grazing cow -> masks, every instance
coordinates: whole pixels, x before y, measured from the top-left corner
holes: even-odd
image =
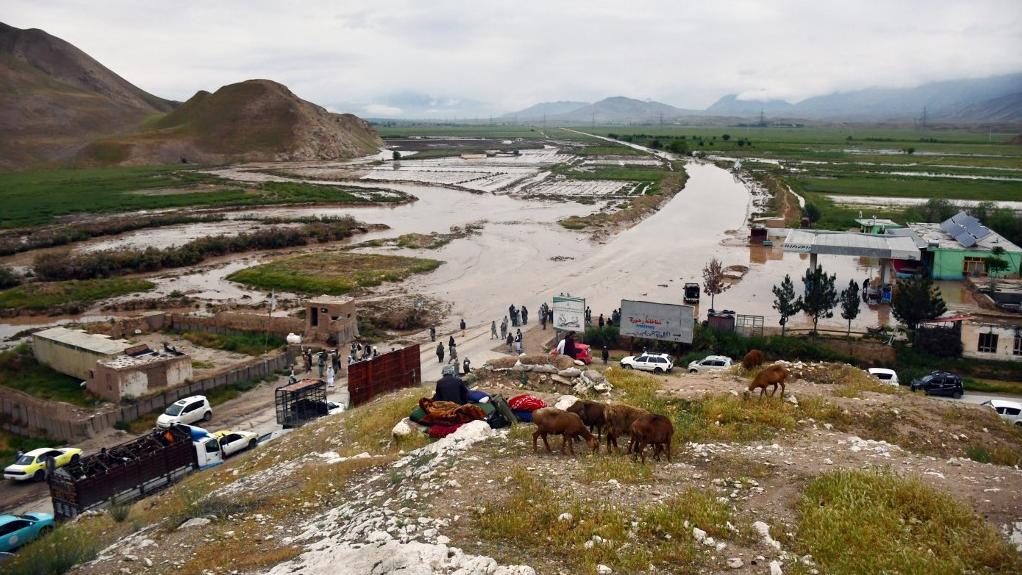
[[[588,429],[577,414],[568,412],[552,407],[547,407],[533,411],[533,422],[537,428],[533,435],[533,442],[534,452],[538,449],[537,441],[541,436],[548,452],[552,452],[547,439],[547,435],[562,435],[562,454],[569,450],[574,456],[573,439],[579,436],[585,440],[595,454],[599,448],[599,440]]]
[[[752,391],[757,388],[760,389],[760,398],[761,400],[768,386],[774,386],[770,393],[771,398],[780,386],[780,397],[783,398],[785,388],[784,381],[790,373],[786,368],[780,365],[774,364],[763,369],[749,384],[747,390],[743,393],[743,397],[748,400]]]
[[[742,358],[741,364],[746,371],[749,371],[756,367],[761,366],[764,362],[764,356],[762,352],[758,350],[751,350]]]
[[[617,438],[630,433],[632,423],[639,417],[648,413],[644,410],[623,404],[607,404],[605,407],[605,416],[607,428],[607,444],[608,452],[611,451],[611,444],[616,451],[618,448]]]
[[[579,415],[583,422],[589,427],[590,431],[596,433],[598,439],[602,439],[602,431],[606,424],[605,411],[605,404],[591,400],[579,399],[565,411]]]
[[[638,459],[641,455],[642,463],[646,463],[644,450],[646,445],[653,445],[653,458],[658,461],[662,453],[666,451],[667,461],[671,462],[671,442],[673,434],[673,426],[669,418],[658,414],[645,414],[636,419],[630,426],[631,438],[629,449],[632,453],[633,458]]]

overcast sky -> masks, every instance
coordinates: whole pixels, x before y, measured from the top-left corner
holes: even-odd
[[[419,115],[428,108],[448,117],[510,112],[548,99],[593,101],[615,95],[657,100],[681,107],[702,109],[726,93],[797,100],[816,95],[873,86],[910,86],[930,81],[1022,71],[1022,0],[754,1],[501,1],[272,1],[3,0],[0,20],[20,28],[41,28],[72,43],[136,85],[165,98],[185,100],[200,89],[213,90],[225,84],[252,78],[269,78],[286,84],[301,97],[333,109],[377,117]]]

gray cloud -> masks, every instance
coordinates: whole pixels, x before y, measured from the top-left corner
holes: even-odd
[[[709,2],[474,1],[306,2],[285,4],[266,1],[168,2],[52,0],[6,0],[0,19],[14,26],[40,28],[70,41],[134,83],[161,96],[182,100],[198,91],[249,78],[270,78],[286,84],[302,97],[335,109],[403,114],[416,107],[400,104],[411,95],[436,102],[437,116],[478,115],[515,110],[543,100],[593,100],[612,95],[657,99],[680,107],[703,108],[725,93],[796,100],[824,93],[875,86],[909,86],[933,80],[983,76],[1022,70],[1022,3],[1017,0],[926,0],[835,2],[801,0]]]

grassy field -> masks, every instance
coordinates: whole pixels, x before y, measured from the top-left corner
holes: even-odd
[[[204,332],[185,332],[182,337],[192,343],[204,347],[255,356],[261,355],[267,351],[281,347],[286,343],[283,337],[273,334],[266,335],[257,333],[236,333],[227,335]]]
[[[421,123],[403,123],[396,125],[373,125],[382,138],[393,138],[409,136],[468,137],[511,138],[534,138],[540,136],[540,129],[534,126],[522,125],[464,125]]]
[[[178,166],[147,166],[87,169],[35,170],[0,174],[0,203],[5,207],[0,212],[0,228],[26,227],[50,224],[56,217],[79,213],[109,213],[135,210],[211,206],[250,205],[304,203],[344,203],[365,201],[336,186],[283,182],[267,182],[260,184],[244,184],[226,181],[211,175]],[[380,197],[381,201],[394,201],[400,198]]]
[[[93,407],[102,402],[80,387],[81,380],[57,372],[37,362],[28,346],[23,345],[11,350],[0,352],[0,385],[21,391],[42,399],[65,402],[84,407]]]
[[[227,279],[256,287],[303,293],[341,295],[359,287],[375,286],[387,281],[401,281],[413,274],[432,271],[441,265],[441,261],[421,258],[344,252],[329,252],[297,256],[259,265],[232,273]]]
[[[16,310],[23,312],[48,312],[78,308],[103,299],[152,289],[155,285],[145,280],[121,278],[103,278],[99,279],[27,283],[20,286],[0,291],[0,309]]]

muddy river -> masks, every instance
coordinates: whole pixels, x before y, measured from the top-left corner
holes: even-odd
[[[417,183],[386,183],[386,188],[414,194],[418,201],[393,207],[275,207],[231,212],[228,217],[334,216],[350,215],[363,222],[387,224],[391,229],[352,238],[351,243],[409,233],[447,232],[451,226],[485,221],[481,233],[456,240],[438,250],[371,248],[375,251],[436,258],[447,262],[436,271],[377,289],[379,293],[421,292],[453,302],[452,325],[462,317],[471,325],[482,325],[503,317],[510,303],[537,310],[541,302],[561,292],[586,297],[596,316],[618,307],[622,298],[681,304],[682,283],[701,280],[701,270],[710,257],[717,257],[727,266],[746,266],[749,271],[732,288],[716,298],[716,308],[765,316],[765,326],[777,326],[778,315],[771,309],[771,288],[788,273],[797,281],[808,265],[808,256],[771,248],[746,246],[747,224],[753,197],[747,185],[727,171],[706,162],[691,161],[686,164],[690,177],[686,186],[656,214],[599,244],[583,233],[566,230],[556,223],[559,218],[590,213],[601,206],[558,200],[523,199],[505,194],[482,194]],[[158,288],[146,297],[180,291],[203,301],[237,300],[258,301],[267,295],[227,281],[225,277],[236,270],[275,258],[280,254],[251,254],[189,269],[163,272],[152,278]],[[258,226],[247,220],[196,224],[153,229],[81,243],[76,249],[91,250],[119,247],[165,247],[211,233],[232,234]],[[836,273],[839,289],[877,273],[876,262],[861,258],[821,255],[819,262],[827,272]],[[861,328],[891,322],[887,307],[864,307],[852,327]],[[22,321],[0,325],[0,339],[27,328]],[[846,324],[839,316],[822,323],[838,330]],[[795,317],[788,326],[809,325],[807,317]],[[704,317],[710,301],[705,295],[700,316]],[[40,325],[35,317],[30,325]]]

